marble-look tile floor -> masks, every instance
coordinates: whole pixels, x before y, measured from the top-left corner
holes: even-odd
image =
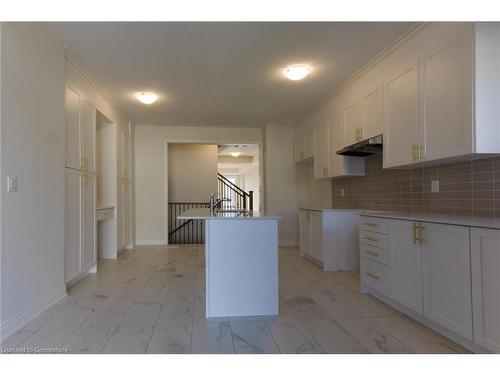
[[[464,349],[404,316],[370,296],[360,294],[358,274],[351,272],[324,272],[317,266],[300,257],[297,248],[280,248],[279,256],[280,315],[275,317],[248,317],[207,320],[204,316],[205,296],[204,284],[205,275],[203,246],[139,246],[135,250],[123,252],[117,261],[99,261],[97,274],[88,275],[68,290],[68,297],[42,314],[2,344],[3,348],[61,348],[71,353],[465,353]]]

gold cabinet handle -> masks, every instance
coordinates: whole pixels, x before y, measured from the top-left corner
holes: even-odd
[[[413,149],[413,161],[417,161],[419,160],[418,155],[419,151],[418,146],[418,144],[414,144],[412,145]]]
[[[376,252],[368,251],[368,250],[364,252],[370,255],[375,257],[379,257],[379,254],[375,253]]]
[[[301,154],[300,158],[301,160],[304,159],[304,151],[301,151],[300,156]]]
[[[418,146],[418,159],[420,160],[424,159],[424,154],[422,145],[419,141]]]
[[[415,222],[413,225],[413,240],[414,244],[418,244],[417,231],[417,225]]]
[[[377,280],[379,279],[379,276],[374,274],[370,272],[365,272],[365,275]]]
[[[421,245],[424,241],[425,243],[424,236],[424,225],[421,223],[419,227],[419,241]]]
[[[365,234],[364,239],[367,240],[375,242],[378,242],[378,239],[374,238],[375,237],[367,236]]]
[[[359,140],[361,141],[363,138],[363,128],[359,128]]]
[[[365,222],[364,225],[374,227],[378,227],[378,224],[369,222]]]
[[[328,174],[327,169],[327,167],[323,167],[324,176],[325,178]]]

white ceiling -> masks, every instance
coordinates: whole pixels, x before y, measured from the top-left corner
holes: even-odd
[[[161,125],[195,125],[262,126],[268,123],[293,124],[305,116],[340,84],[369,60],[414,24],[410,23],[343,23],[337,22],[323,23],[91,23],[47,23],[51,31],[64,42],[72,55],[105,89],[136,124]],[[315,70],[306,80],[295,82],[286,80],[281,73],[282,68],[290,64],[304,62],[311,63]],[[159,102],[151,107],[137,102],[133,96],[135,91],[156,91],[160,96]]]

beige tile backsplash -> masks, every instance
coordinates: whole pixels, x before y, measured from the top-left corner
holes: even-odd
[[[360,177],[336,180],[332,180],[332,208],[354,208],[419,213],[433,213],[482,217],[495,217],[500,219],[500,156],[490,158],[431,167],[417,168],[409,170],[382,170],[382,155],[377,155],[366,158],[366,176]],[[431,180],[439,180],[440,191],[436,193],[431,192]],[[344,196],[341,196],[341,189],[344,189]]]

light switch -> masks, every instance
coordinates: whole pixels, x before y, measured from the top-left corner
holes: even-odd
[[[7,192],[16,192],[17,190],[17,177],[15,176],[7,176]]]
[[[432,180],[431,183],[431,192],[435,193],[438,192],[439,192],[439,180]]]
[[[345,196],[345,192],[343,188],[341,189],[340,190],[340,196],[343,197]]]

